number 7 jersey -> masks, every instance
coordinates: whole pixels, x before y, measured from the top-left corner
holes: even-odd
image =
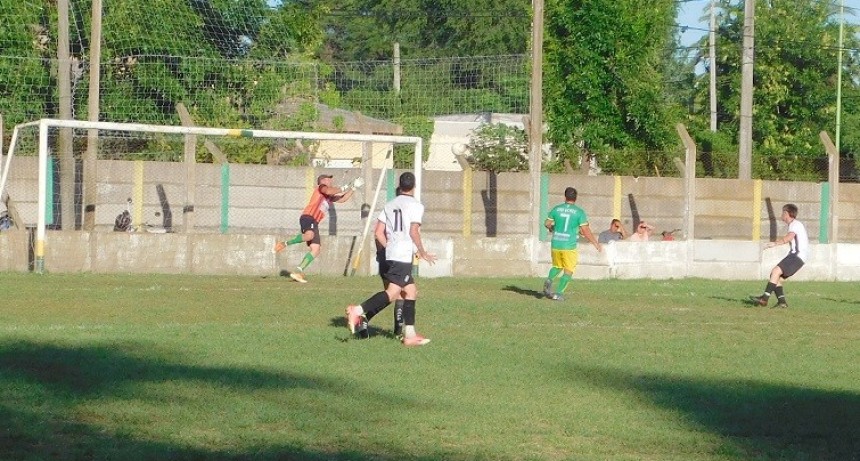
[[[387,241],[386,250],[386,260],[412,263],[416,248],[409,233],[412,223],[421,224],[425,207],[412,196],[403,194],[396,197],[387,203],[379,215],[378,220],[384,223]]]
[[[548,214],[547,219],[552,220],[554,227],[551,244],[551,249],[564,250],[577,249],[577,241],[579,234],[579,228],[584,225],[588,224],[588,219],[584,210],[575,204],[569,203],[563,203],[554,207]]]

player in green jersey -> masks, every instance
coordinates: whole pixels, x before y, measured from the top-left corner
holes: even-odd
[[[544,283],[543,291],[546,297],[556,300],[563,300],[563,294],[572,277],[578,263],[577,241],[580,233],[600,252],[602,251],[602,246],[594,236],[590,228],[586,212],[580,207],[575,204],[577,197],[577,189],[568,186],[565,190],[565,202],[552,208],[547,216],[544,225],[552,234],[551,246],[552,266]],[[561,274],[557,292],[553,292],[552,288],[554,280]]]

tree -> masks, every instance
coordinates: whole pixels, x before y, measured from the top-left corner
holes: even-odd
[[[835,127],[838,29],[837,4],[826,0],[786,0],[778,2],[760,2],[756,3],[753,142],[753,176],[765,178],[819,179],[820,172],[816,162],[824,153],[818,135],[823,129],[833,135]],[[718,4],[722,11],[718,20],[717,42],[718,110],[720,130],[737,139],[739,127],[741,64],[741,47],[743,39],[743,2],[723,0]],[[844,81],[849,94],[856,94],[857,60],[856,53],[846,53]],[[849,24],[845,32],[845,48],[857,49],[858,43]],[[707,75],[701,75],[697,101],[707,101]],[[849,115],[842,120],[856,125],[858,119]],[[857,146],[857,138],[849,136],[850,145]],[[696,113],[700,117],[708,116],[705,109]],[[849,103],[846,108],[856,107],[856,103]],[[842,132],[848,132],[848,126],[843,125]]]
[[[57,109],[56,78],[56,60],[56,41],[57,18],[56,7],[49,9],[47,3],[4,0],[0,4],[0,17],[3,17],[3,25],[0,29],[0,110],[5,118],[4,123],[16,124],[37,119],[49,115],[55,115]]]
[[[403,55],[411,58],[424,57],[479,56],[521,54],[527,50],[531,19],[530,15],[531,5],[527,0],[350,0],[323,0],[331,12],[322,19],[326,36],[323,57],[328,60],[353,61],[391,59],[394,41],[400,43]]]
[[[587,156],[597,156],[604,171],[623,172],[638,169],[671,168],[671,156],[663,152],[666,147],[676,142],[673,125],[680,113],[677,107],[665,102],[666,88],[664,73],[666,62],[664,54],[672,40],[676,3],[672,0],[552,0],[547,4],[544,76],[544,96],[546,116],[549,126],[548,136],[555,146],[576,156],[580,151]]]
[[[523,129],[499,123],[486,123],[481,125],[475,130],[475,134],[468,147],[469,154],[467,160],[476,170],[495,172],[508,172],[527,171],[529,166],[527,153],[528,149],[527,135]]]
[[[272,8],[263,0],[236,2],[201,0],[186,2],[175,0],[129,0],[109,6],[105,11],[103,56],[106,92],[103,112],[112,120],[175,121],[174,105],[182,101],[197,101],[196,106],[189,109],[211,122],[225,124],[259,125],[265,117],[265,111],[277,102],[297,71],[290,71],[287,59],[299,62],[319,46],[322,37],[313,11],[290,4]],[[134,113],[128,112],[129,99],[136,101]]]

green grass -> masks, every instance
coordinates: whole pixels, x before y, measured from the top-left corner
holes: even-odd
[[[0,318],[0,459],[199,460],[724,460],[860,460],[860,285],[852,283],[787,282],[788,310],[748,307],[742,299],[759,292],[765,283],[698,280],[650,281],[573,281],[564,303],[539,299],[540,279],[421,279],[417,329],[433,340],[426,348],[404,348],[390,336],[390,308],[372,321],[374,336],[368,340],[350,340],[343,318],[343,306],[366,299],[381,287],[377,278],[315,277],[305,286],[282,278],[171,276],[2,274]]]

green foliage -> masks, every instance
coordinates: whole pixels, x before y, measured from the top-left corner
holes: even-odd
[[[818,136],[821,131],[828,131],[832,138],[835,126],[837,66],[838,16],[833,3],[828,1],[789,0],[780,2],[761,2],[756,5],[756,32],[753,135],[753,176],[765,179],[812,179],[820,176],[816,161],[825,154]],[[741,62],[741,53],[717,53],[717,73],[720,82],[733,83],[717,85],[717,99],[720,131],[732,139],[738,139],[740,98]],[[717,50],[739,50],[743,44],[743,3],[724,0],[718,5],[726,13],[719,15]],[[708,76],[702,74],[698,87],[696,113],[701,120],[709,116],[707,106]],[[857,53],[844,53],[845,82],[853,88],[852,79],[857,77]],[[859,45],[848,24],[845,33],[845,49],[856,49]],[[848,133],[860,127],[858,118],[849,116],[844,119],[853,126],[843,126],[843,132]],[[849,149],[858,146],[857,137],[849,138]]]
[[[321,45],[323,34],[318,25],[318,15],[325,10],[291,2],[272,7],[264,0],[236,2],[225,0],[129,0],[105,5],[102,24],[101,120],[166,124],[180,124],[175,108],[177,103],[183,102],[195,114],[197,123],[213,126],[257,127],[268,118],[273,106],[286,97],[297,94],[306,96],[314,92],[313,80],[305,78],[301,62]],[[56,82],[50,73],[57,71],[44,63],[56,63],[57,7],[53,2],[32,1],[15,3],[7,1],[0,4],[0,14],[11,19],[0,32],[0,105],[9,122],[14,123],[47,116],[56,116]],[[76,63],[89,60],[90,2],[71,2],[71,51]],[[75,73],[73,111],[79,119],[86,113],[87,80]]]
[[[674,158],[683,158],[683,152],[680,148],[676,150],[650,150],[632,147],[618,149],[600,150],[593,153],[598,159],[597,163],[605,174],[611,174],[631,176],[653,176],[676,177],[681,176],[674,162]]]
[[[521,113],[527,108],[528,96],[528,78],[525,73],[525,58],[521,56],[511,57],[460,59],[436,59],[414,60],[403,64],[401,89],[398,93],[394,88],[390,62],[372,62],[357,64],[339,64],[325,83],[342,90],[341,106],[378,118],[391,119],[404,115],[436,116],[457,113],[477,113],[490,112]]]
[[[0,110],[4,117],[4,123],[12,125],[40,118],[54,107],[54,93],[48,89],[56,87],[56,82],[49,59],[56,57],[56,40],[52,31],[56,29],[56,8],[50,9],[46,4],[36,1],[7,1],[2,2],[0,13],[2,20],[0,27],[0,56],[14,57],[14,59],[0,59]]]
[[[587,154],[597,156],[604,171],[651,171],[663,168],[672,159],[658,153],[678,142],[672,128],[679,112],[666,102],[666,94],[664,50],[671,41],[667,32],[673,26],[676,2],[669,0],[643,2],[639,0],[622,0],[587,2],[568,0],[555,0],[547,3],[544,95],[545,109],[549,126],[548,139],[560,149],[575,145]]]
[[[548,159],[543,162],[541,169],[542,172],[549,173],[564,173],[566,170],[564,162],[565,156],[557,155],[551,159]]]
[[[738,148],[734,140],[730,138],[726,132],[714,132],[703,128],[690,133],[697,145],[698,161],[696,171],[697,177],[737,178],[738,172]]]
[[[415,136],[423,138],[422,160],[426,162],[429,156],[430,139],[432,135],[434,127],[434,121],[425,117],[417,116],[406,116],[395,119],[395,122],[403,127],[403,135],[408,136]],[[414,165],[415,152],[412,146],[402,145],[396,145],[394,151],[394,168],[401,169],[411,169]]]
[[[351,110],[359,110],[366,115],[377,118],[387,119],[391,119],[399,115],[402,111],[400,110],[401,104],[400,98],[394,91],[378,91],[362,89],[355,89],[347,92],[342,95],[342,105]]]
[[[522,113],[527,109],[528,93],[528,79],[522,54],[526,52],[530,29],[529,4],[520,0],[489,1],[439,0],[376,1],[362,0],[336,1],[327,0],[326,4],[334,11],[342,13],[321,17],[326,37],[321,57],[324,62],[336,63],[336,70],[326,81],[343,92],[342,107],[360,111],[370,116],[387,119],[408,115],[435,116],[455,113],[508,112]],[[401,56],[401,85],[399,93],[394,89],[393,50],[395,42],[399,43]],[[494,56],[486,60],[481,56]]]
[[[318,2],[297,2],[285,1],[275,8],[264,10],[260,16],[259,30],[250,52],[250,57],[266,61],[277,59],[285,59],[292,60],[298,57],[313,57],[316,51],[322,44],[324,37],[324,30],[319,26],[318,17],[328,13],[328,8]]]
[[[523,129],[518,128],[499,123],[495,124],[487,123],[480,126],[475,132],[468,147],[471,154],[466,158],[474,169],[493,172],[506,172],[529,171],[527,135]]]
[[[319,92],[319,97],[320,103],[326,105],[330,107],[341,107],[342,102],[341,95],[334,86],[331,82],[327,82],[322,85]]]
[[[520,0],[327,0],[323,2],[331,10],[343,13],[322,17],[322,29],[327,31],[322,54],[325,60],[340,61],[359,61],[392,59],[394,42],[400,43],[401,55],[407,59],[422,57],[478,56],[521,54],[526,53],[530,34],[530,3]]]

